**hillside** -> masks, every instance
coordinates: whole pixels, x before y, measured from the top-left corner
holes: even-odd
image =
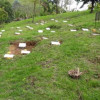
[[[94,19],[95,13],[91,14],[88,12],[70,12],[68,13],[39,17],[35,17],[35,24],[31,23],[31,19],[21,21],[17,22],[14,22],[4,25],[0,30],[4,30],[6,31],[2,33],[2,35],[0,39],[0,100],[99,100],[100,98],[100,37],[99,32],[100,34],[100,28],[99,30],[100,23],[97,24],[96,32],[95,35],[92,31],[95,27]],[[12,46],[16,46],[19,43],[26,42],[33,47],[27,48],[32,51],[31,52],[31,53],[27,55],[23,55],[18,52],[19,48],[17,47],[16,49]],[[74,79],[69,76],[68,73],[69,70],[77,69],[78,67],[82,73],[81,77],[78,79]],[[4,56],[7,53],[12,53],[12,51],[15,55],[13,59],[5,59]],[[51,42],[52,41],[60,41],[61,45],[54,45],[50,44]],[[15,35],[15,32],[18,32],[18,30],[22,30],[21,34],[19,35]],[[29,26],[34,28],[32,31],[25,26]],[[83,31],[82,28],[87,28],[90,30],[88,31]],[[43,33],[38,33],[38,30],[43,30]],[[41,38],[45,37],[49,39],[44,40]],[[52,30],[46,30],[49,26]],[[77,31],[69,31],[72,30],[72,29]],[[53,31],[54,33],[50,32]]]

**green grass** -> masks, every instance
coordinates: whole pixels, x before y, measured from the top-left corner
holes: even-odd
[[[21,21],[17,22],[14,22],[4,25],[0,30],[4,29],[7,31],[5,31],[0,39],[0,100],[100,100],[100,78],[99,78],[94,74],[100,74],[100,61],[98,62],[95,60],[97,56],[100,56],[100,36],[92,36],[91,33],[92,33],[91,29],[95,28],[94,22],[94,18],[95,14],[90,14],[87,12],[71,12],[63,14],[46,16],[40,17],[36,17],[35,22],[40,22],[40,20],[44,20],[48,22],[44,26],[33,24],[31,23],[31,19]],[[33,40],[40,40],[40,36],[45,36],[49,38],[48,40],[43,40],[39,42],[35,48],[33,48],[32,53],[28,55],[24,56],[15,56],[13,60],[8,60],[3,58],[4,54],[8,52],[9,45],[10,42],[18,40],[24,41]],[[84,72],[80,79],[76,80],[77,79],[73,79],[68,76],[68,72],[69,70],[77,68],[78,66],[82,72]],[[56,31],[56,33],[51,33],[50,31],[46,31],[45,28],[53,25],[62,27],[58,29],[51,29]],[[62,40],[62,42],[61,46],[54,46],[49,44],[52,40],[56,41],[57,40]],[[13,34],[17,31],[16,27],[17,27],[20,26],[22,30],[23,30],[22,35],[16,36]],[[84,32],[80,29],[83,27],[84,28],[88,28],[91,30],[88,32]],[[33,27],[34,29],[33,31],[26,28],[24,26],[29,25]],[[50,20],[51,18],[55,18],[56,19],[60,21],[56,24],[55,22]],[[44,33],[39,33],[36,31],[40,29],[44,29]],[[70,32],[70,29],[78,29],[78,31],[76,32]],[[61,21],[69,19],[67,23],[64,23]],[[68,24],[72,24],[75,26],[73,27],[69,27]],[[97,31],[99,28],[100,24],[98,22]],[[12,30],[11,27],[15,27]]]

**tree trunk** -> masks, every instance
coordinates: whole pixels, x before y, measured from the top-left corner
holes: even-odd
[[[92,1],[92,5],[90,13],[93,13],[94,5],[95,1],[93,0]]]
[[[57,2],[56,4],[56,14],[58,14],[59,13],[58,8]]]
[[[32,19],[32,23],[34,23],[34,19],[36,15],[36,10],[35,12],[36,8],[36,2],[34,2],[34,7]]]

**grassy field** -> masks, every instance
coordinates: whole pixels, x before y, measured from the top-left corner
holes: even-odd
[[[93,37],[91,29],[95,28],[94,19],[95,13],[91,14],[88,12],[71,12],[63,14],[38,17],[34,21],[39,23],[42,19],[43,20],[47,22],[44,26],[40,25],[32,24],[30,19],[17,22],[13,22],[5,25],[0,28],[0,30],[4,29],[7,31],[5,31],[0,39],[0,100],[100,100],[100,36],[94,36]],[[15,41],[17,40],[24,41],[29,41],[34,40],[39,41],[35,48],[34,47],[32,51],[33,52],[28,55],[18,55],[13,58],[15,59],[4,59],[4,54],[5,54],[9,51],[8,49],[10,45],[10,42]],[[79,67],[81,72],[83,72],[83,75],[79,78],[81,79],[74,79],[68,76],[68,72],[69,70],[78,68]],[[50,45],[51,40],[52,41],[59,41],[59,39],[63,43],[59,46]],[[22,34],[18,36],[14,35],[14,33],[19,29],[15,29],[19,26],[23,30]],[[51,33],[51,32],[44,29],[47,27],[53,27],[51,30],[57,31],[55,33]],[[26,25],[29,25],[34,28],[34,30],[30,30],[26,28]],[[41,36],[49,37],[48,38],[48,40],[41,40]],[[90,31],[86,32],[82,31],[82,28],[88,28]],[[45,32],[41,33],[36,32],[40,29],[43,29],[44,31]],[[96,29],[99,33],[100,32],[99,28],[100,24],[98,24]],[[53,18],[59,21],[58,23],[49,19]],[[76,29],[79,30],[75,32],[71,32],[70,29]],[[63,20],[68,20],[68,22],[63,24]],[[72,27],[68,26],[68,24],[73,24],[74,26]]]

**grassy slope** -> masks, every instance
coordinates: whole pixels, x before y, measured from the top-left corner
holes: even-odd
[[[72,12],[74,13],[69,13],[58,15],[53,15],[42,17],[38,17],[36,18],[36,22],[40,21],[41,20],[46,20],[48,23],[43,26],[32,24],[30,21],[32,20],[28,20],[17,22],[13,22],[4,26],[5,27],[1,29],[5,29],[6,31],[0,39],[0,100],[99,100],[100,96],[100,79],[94,77],[94,74],[100,73],[100,64],[96,63],[91,63],[93,62],[89,61],[95,59],[96,56],[100,55],[100,36],[93,36],[91,35],[91,31],[89,32],[85,32],[81,31],[82,26],[83,27],[91,29],[94,28],[94,14],[90,14],[87,12]],[[44,40],[42,41],[34,48],[32,53],[26,56],[18,56],[13,59],[14,60],[7,60],[3,58],[3,56],[7,51],[8,53],[9,42],[21,39],[22,41],[29,40],[40,40],[39,36],[45,36],[49,38],[49,40]],[[70,78],[67,74],[68,70],[76,68],[79,67],[81,71],[85,72],[79,80],[75,80]],[[57,32],[55,33],[51,33],[45,30],[46,26],[47,27],[51,25],[58,25],[62,27],[61,29],[53,29]],[[51,46],[49,42],[53,40],[62,40],[63,42],[61,46]],[[14,33],[17,30],[16,27],[19,26],[25,31],[19,36],[15,36]],[[70,27],[66,24],[70,23],[68,24],[74,24],[75,29],[76,28],[80,30],[77,32],[70,32],[71,27]],[[30,25],[30,26],[34,27],[34,31],[29,30],[25,28],[26,25]],[[30,76],[35,77],[34,85],[32,85],[32,80],[28,78]],[[50,20],[50,18],[54,18],[58,20],[60,22],[56,23]],[[43,29],[44,33],[43,34],[37,33],[38,28],[39,29]],[[68,23],[62,23],[63,20],[66,20],[69,19]],[[12,30],[11,27],[15,27]]]

